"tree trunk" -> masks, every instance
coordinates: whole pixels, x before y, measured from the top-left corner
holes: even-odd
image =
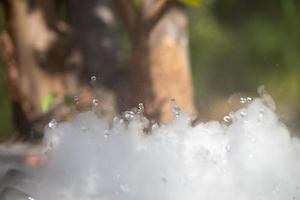
[[[68,0],[68,11],[70,23],[77,33],[79,38],[79,44],[82,51],[83,59],[83,65],[85,69],[81,76],[82,83],[85,84],[89,83],[92,76],[96,76],[97,78],[96,84],[94,90],[97,90],[99,95],[96,97],[100,99],[99,110],[111,120],[117,113],[116,95],[114,89],[114,85],[117,81],[116,78],[117,56],[115,32],[115,18],[111,6],[111,0],[87,0],[83,1],[73,0]]]
[[[10,92],[13,102],[14,120],[18,133],[25,137],[33,134],[42,132],[46,122],[53,117],[60,119],[66,114],[66,108],[60,108],[66,95],[74,95],[78,87],[78,80],[80,57],[78,50],[75,45],[74,38],[68,28],[56,18],[55,2],[51,0],[47,1],[33,0],[6,0],[4,3],[7,13],[7,21],[9,34],[14,48],[13,59],[16,61],[8,63],[8,75],[10,88]],[[58,106],[59,108],[47,114],[42,108],[42,103],[48,96],[56,96],[54,104],[54,107]]]
[[[172,107],[170,100],[174,98],[178,105],[182,110],[191,114],[195,114],[193,87],[189,61],[188,44],[188,36],[187,32],[188,26],[188,20],[182,5],[174,5],[167,11],[150,32],[140,30],[132,37],[133,49],[132,59],[133,63],[131,70],[131,83],[133,94],[132,102],[135,104],[142,102],[145,104],[145,108],[146,114],[162,122],[168,122],[173,118]]]

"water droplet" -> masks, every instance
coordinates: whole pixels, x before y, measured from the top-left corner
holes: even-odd
[[[133,119],[135,115],[136,114],[132,111],[126,111],[123,113],[123,117],[127,120],[128,120],[128,121]]]
[[[90,81],[91,85],[94,85],[92,86],[96,85],[97,80],[96,76],[91,76],[91,80]]]
[[[247,99],[245,97],[241,97],[240,99],[240,103],[244,104],[247,103]]]
[[[29,197],[26,199],[31,200],[36,200],[32,197]]]
[[[139,114],[143,114],[144,112],[144,107],[143,103],[139,103],[138,105],[138,109],[137,113]]]
[[[247,97],[246,101],[247,99],[247,103],[251,103],[252,102],[252,98],[251,97]]]
[[[97,107],[99,104],[99,100],[97,99],[93,99],[92,101],[93,107]]]
[[[79,103],[79,96],[75,95],[73,98],[73,99],[76,105],[77,104]]]
[[[179,106],[177,104],[175,99],[173,98],[169,101],[171,101],[173,114],[174,114],[175,118],[178,118],[180,116],[181,110]]]
[[[159,127],[160,126],[156,123],[154,123],[151,128],[153,130],[151,131],[158,129]]]
[[[228,124],[230,124],[232,122],[232,118],[231,117],[227,115],[228,116],[224,116],[223,120]]]
[[[241,97],[240,99],[240,103],[245,104],[245,103],[249,103],[249,105],[252,101],[252,98],[250,97]]]
[[[247,113],[245,111],[241,111],[240,114],[241,117],[243,118],[247,116]]]
[[[56,128],[58,123],[57,122],[55,119],[53,119],[48,123],[48,127],[51,129],[52,129]]]
[[[265,113],[264,109],[262,109],[259,111],[259,115],[258,118],[259,116],[259,121],[263,119],[262,118],[264,117],[264,111]]]

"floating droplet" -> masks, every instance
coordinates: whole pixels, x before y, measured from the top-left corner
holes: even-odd
[[[91,80],[90,81],[91,85],[95,86],[94,85],[96,84],[97,80],[96,76],[91,76]]]
[[[247,103],[251,103],[252,102],[252,98],[251,97],[247,97],[246,101],[247,99]]]
[[[133,111],[125,111],[123,115],[126,120],[132,120],[134,118],[135,114]]]
[[[97,107],[99,104],[99,100],[97,99],[93,99],[92,101],[93,107]]]
[[[138,105],[138,109],[137,113],[140,114],[142,114],[144,111],[144,107],[143,103],[139,103]]]
[[[259,111],[259,115],[258,118],[259,116],[259,121],[263,119],[262,118],[264,117],[264,111],[265,113],[264,109],[262,109]]]
[[[26,199],[31,200],[36,200],[32,197],[29,197]]]
[[[48,123],[48,127],[52,129],[56,128],[57,126],[57,121],[54,119],[53,119]]]
[[[178,118],[180,116],[181,110],[179,106],[177,104],[175,99],[173,98],[169,101],[171,101],[173,114],[174,114],[175,118]]]
[[[240,103],[244,104],[247,103],[247,99],[245,97],[241,97],[240,99]]]
[[[240,103],[244,104],[247,103],[251,103],[252,102],[252,98],[250,97],[241,97],[240,99]]]
[[[73,98],[74,101],[77,105],[79,102],[79,96],[75,95]]]
[[[247,116],[247,113],[245,111],[241,111],[240,114],[241,117],[243,118]]]
[[[151,128],[153,130],[155,130],[159,128],[159,125],[156,123],[154,123]]]

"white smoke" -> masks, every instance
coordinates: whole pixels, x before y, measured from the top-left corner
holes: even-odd
[[[183,112],[170,124],[162,126],[154,125],[149,133],[145,133],[145,119],[138,114],[131,114],[128,121],[121,119],[115,120],[111,128],[106,121],[96,116],[91,112],[78,115],[73,122],[60,123],[56,128],[46,130],[46,143],[48,147],[49,162],[46,167],[34,170],[26,169],[31,178],[31,183],[19,184],[18,188],[38,200],[155,200],[254,200],[293,200],[300,199],[300,143],[299,139],[291,137],[289,131],[278,119],[274,112],[261,99],[257,99],[246,107],[234,113],[223,123],[214,121],[191,127],[189,118]]]

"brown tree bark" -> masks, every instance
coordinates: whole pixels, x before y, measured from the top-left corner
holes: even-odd
[[[162,122],[169,122],[173,117],[170,100],[175,99],[180,108],[184,111],[193,114],[195,113],[193,88],[189,61],[188,46],[188,37],[187,33],[188,25],[188,20],[183,5],[179,4],[172,0],[149,0],[145,2],[142,10],[138,11],[136,7],[128,1],[124,0],[115,0],[116,5],[125,27],[129,34],[132,46],[132,59],[131,76],[132,104],[144,103],[146,114],[152,118]]]
[[[6,43],[7,47],[11,46],[8,58],[11,60],[7,62],[8,66],[8,77],[11,97],[13,102],[14,120],[19,135],[26,137],[34,135],[42,132],[45,125],[52,117],[60,120],[67,112],[67,108],[62,106],[64,99],[67,95],[74,95],[78,88],[78,76],[81,70],[80,65],[81,59],[78,49],[75,44],[73,35],[68,27],[56,18],[55,0],[44,1],[36,0],[3,0],[5,6],[9,36],[10,36]],[[60,109],[54,109],[49,113],[45,113],[42,108],[42,102],[48,95],[56,95],[54,106]]]

